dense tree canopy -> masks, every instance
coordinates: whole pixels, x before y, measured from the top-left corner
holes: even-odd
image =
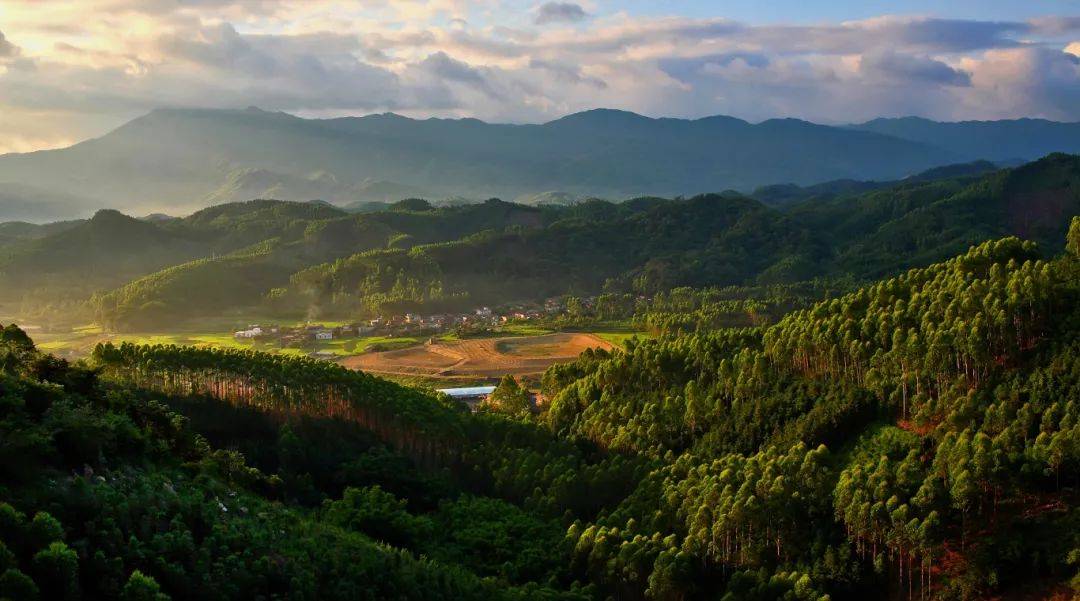
[[[116,330],[146,329],[236,309],[257,310],[285,316],[330,316],[344,318],[409,311],[438,312],[569,294],[596,296],[603,293],[650,297],[681,287],[706,288],[803,286],[816,278],[848,287],[958,255],[971,245],[1013,234],[1038,243],[1045,259],[1062,247],[1068,218],[1080,210],[1080,157],[1058,154],[1012,169],[911,179],[879,186],[844,188],[823,197],[811,196],[779,208],[736,193],[706,194],[684,199],[635,198],[618,204],[594,199],[571,206],[526,206],[497,200],[440,209],[416,198],[373,212],[353,215],[325,204],[262,200],[211,207],[184,218],[150,222],[107,211],[69,227],[52,224],[39,235],[16,238],[0,248],[0,303],[20,303],[22,312],[34,316],[79,313]],[[718,293],[697,309],[708,326],[759,325],[791,307],[779,291],[776,296]],[[664,329],[687,326],[672,314],[649,327]]]
[[[947,260],[903,272],[836,295],[828,282],[733,291],[721,288],[610,296],[596,311],[632,311],[660,335],[611,351],[590,351],[543,374],[540,391],[549,402],[538,416],[527,410],[527,393],[514,378],[504,379],[487,408],[476,413],[432,391],[407,387],[323,361],[250,352],[168,346],[100,345],[88,363],[75,365],[42,353],[17,326],[0,329],[0,597],[55,599],[271,598],[756,599],[968,598],[1070,595],[1080,575],[1080,258],[1075,251],[1080,218],[1072,220],[1060,255],[1013,236],[982,242]],[[753,315],[763,319],[720,323],[732,315]]]

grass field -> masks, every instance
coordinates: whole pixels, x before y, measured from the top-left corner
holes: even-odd
[[[633,338],[644,339],[653,338],[654,336],[645,332],[629,331],[598,331],[589,333],[600,338],[613,345],[621,348],[625,346],[625,342]]]
[[[280,348],[276,344],[247,340],[239,340],[227,333],[192,332],[170,333],[137,333],[105,334],[98,328],[86,327],[64,334],[42,334],[34,336],[37,346],[44,351],[71,358],[76,358],[88,355],[97,343],[109,341],[118,344],[125,342],[143,345],[171,344],[187,346],[244,349],[291,355],[305,355],[315,351],[343,357],[367,352],[374,344],[385,350],[417,345],[423,341],[420,337],[394,337],[378,336],[321,341],[315,346],[300,348]]]
[[[86,327],[74,329],[70,334],[45,334],[34,336],[36,344],[41,350],[63,356],[75,358],[88,355],[97,343],[109,341],[118,344],[125,342],[143,345],[170,344],[186,346],[246,349],[291,354],[305,354],[306,351],[299,349],[280,349],[276,347],[247,340],[237,340],[231,334],[209,333],[139,333],[105,334],[98,328]]]

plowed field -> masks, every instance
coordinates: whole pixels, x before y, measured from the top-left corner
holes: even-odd
[[[340,362],[348,368],[378,373],[435,377],[459,378],[464,377],[493,378],[508,374],[520,376],[539,374],[552,364],[571,360],[588,348],[613,349],[613,345],[591,334],[569,333],[558,333],[538,336],[477,339],[429,344],[397,350],[371,353],[345,358]]]

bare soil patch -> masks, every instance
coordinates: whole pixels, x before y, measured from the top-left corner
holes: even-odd
[[[552,364],[572,360],[588,348],[614,349],[612,344],[591,334],[573,333],[559,333],[537,336],[478,339],[421,345],[404,349],[364,354],[343,359],[340,363],[349,368],[378,373],[454,378],[467,377],[495,378],[507,374],[519,376],[540,374]]]

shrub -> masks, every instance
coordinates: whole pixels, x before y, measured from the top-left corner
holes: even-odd
[[[36,601],[39,597],[39,592],[38,588],[32,580],[25,574],[17,569],[8,569],[0,575],[0,598],[9,599],[12,601]]]
[[[33,559],[35,574],[46,599],[74,599],[78,597],[78,558],[76,553],[63,542],[53,542],[45,549],[36,554]]]
[[[161,592],[160,587],[156,581],[150,576],[143,574],[140,570],[135,570],[130,576],[127,582],[121,592],[121,597],[122,601],[168,601],[169,596]]]

